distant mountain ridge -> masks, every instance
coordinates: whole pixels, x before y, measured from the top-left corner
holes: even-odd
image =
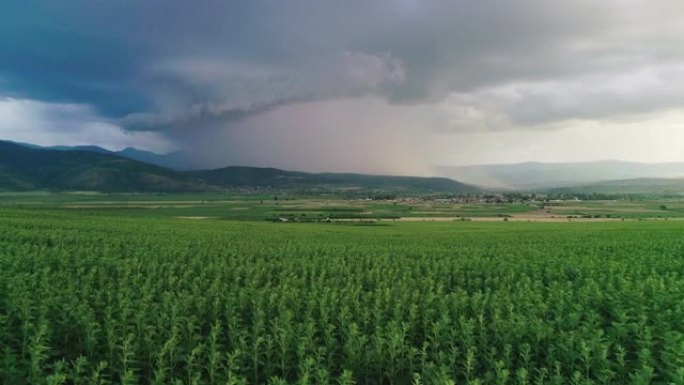
[[[370,175],[347,173],[312,173],[266,168],[232,166],[213,170],[194,170],[187,158],[182,152],[162,154],[131,148],[115,151],[92,145],[45,147],[27,143],[0,141],[0,190],[29,190],[33,189],[158,192],[215,191],[239,188],[275,189],[297,191],[373,191],[415,193],[444,192],[461,194],[492,190],[611,194],[658,194],[677,195],[684,191],[684,163],[658,163],[652,164],[611,160],[579,163],[540,163],[532,162],[504,165],[444,166],[437,169],[441,177],[415,177]],[[15,159],[21,159],[31,167],[23,167]]]
[[[43,189],[56,190],[74,190],[116,192],[156,192],[165,191],[182,192],[216,190],[217,188],[184,174],[164,168],[124,158],[113,154],[87,150],[54,150],[34,148],[9,142],[0,141],[0,190],[13,191],[39,190]]]
[[[20,144],[6,141],[0,141],[0,190],[9,191],[45,190],[122,192],[181,192],[224,191],[228,189],[275,189],[291,191],[359,191],[421,193],[435,192],[459,194],[477,192],[476,188],[445,178],[438,178],[326,173],[316,174],[267,168],[243,167],[228,167],[214,170],[192,171],[179,171],[127,158],[118,153],[92,146],[45,148],[24,143]],[[137,150],[123,150],[129,154]]]
[[[641,178],[684,178],[684,163],[656,163],[652,164],[611,160],[603,161],[575,163],[539,163],[533,162],[505,165],[444,166],[438,168],[438,174],[447,177],[455,179],[465,183],[484,187],[517,190],[538,190],[585,185],[607,181],[636,179]]]
[[[164,154],[160,154],[135,148],[129,147],[119,151],[112,151],[98,146],[90,145],[86,145],[66,146],[62,145],[56,146],[41,146],[33,144],[21,142],[17,142],[5,141],[7,142],[34,149],[41,149],[61,151],[84,151],[115,155],[134,160],[176,170],[184,171],[196,169],[183,152],[177,151]]]
[[[630,179],[600,182],[586,185],[550,189],[548,192],[567,195],[576,194],[627,195],[677,196],[684,196],[684,178],[639,178],[635,179]]]

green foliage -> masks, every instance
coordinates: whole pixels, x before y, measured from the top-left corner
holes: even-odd
[[[285,225],[261,222],[191,221],[146,217],[131,218],[71,212],[0,209],[0,384],[374,384],[684,384],[684,241],[680,222],[554,223],[398,223],[383,227],[330,226],[311,224]]]

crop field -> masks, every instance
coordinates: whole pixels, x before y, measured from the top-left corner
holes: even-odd
[[[192,218],[258,221],[282,218],[297,219],[302,222],[314,222],[327,219],[338,220],[381,220],[439,218],[444,219],[496,219],[511,218],[521,220],[569,219],[624,219],[628,220],[661,219],[684,219],[684,199],[580,201],[569,200],[562,202],[467,203],[451,202],[447,199],[406,198],[373,200],[356,198],[258,195],[196,194],[113,194],[81,193],[53,194],[39,193],[0,193],[0,207],[28,209],[75,211],[132,217],[150,216],[157,217]]]
[[[0,384],[8,384],[514,384],[684,384],[684,221],[646,221],[563,223],[446,221],[442,222],[276,223],[263,220],[274,215],[258,200],[217,204],[223,214],[201,221],[181,217],[209,215],[212,211],[198,203],[148,200],[132,208],[116,199],[56,199],[42,205],[29,198],[0,206]],[[298,201],[296,213],[334,213],[322,203]],[[342,202],[341,207],[365,212],[393,206],[382,202],[370,208]],[[257,218],[243,217],[252,210],[263,210]],[[518,204],[507,208],[513,213],[521,210]]]

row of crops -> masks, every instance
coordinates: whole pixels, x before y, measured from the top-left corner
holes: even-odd
[[[566,224],[520,223],[399,223],[381,227],[330,226],[311,224],[289,225],[255,222],[138,218],[0,209],[0,384],[538,384],[684,384],[684,225],[675,222]]]

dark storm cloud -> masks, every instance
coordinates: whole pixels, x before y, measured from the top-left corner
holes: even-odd
[[[163,128],[175,115],[182,121],[225,115],[228,119],[294,102],[377,93],[397,102],[439,100],[451,92],[465,92],[509,82],[564,78],[580,74],[608,72],[657,59],[681,59],[680,55],[658,47],[658,30],[630,39],[627,22],[649,22],[649,15],[635,17],[619,14],[626,1],[560,3],[525,0],[513,2],[384,0],[372,1],[144,1],[81,1],[14,1],[5,6],[0,25],[0,72],[7,80],[3,93],[44,100],[90,103],[107,116],[119,118],[134,114],[123,122],[158,122]]]
[[[157,102],[159,112],[130,114],[121,121],[128,127],[142,130],[187,124],[199,120],[208,122],[236,120],[286,104],[335,98],[356,97],[380,90],[388,85],[401,83],[405,77],[402,64],[388,54],[366,54],[355,52],[342,52],[324,56],[300,58],[296,60],[265,64],[257,62],[238,61],[225,58],[203,57],[162,61],[150,67],[144,75],[151,94]]]
[[[221,130],[249,130],[254,117],[290,107],[281,115],[295,120],[291,111],[307,112],[318,102],[344,100],[337,108],[353,110],[348,99],[386,101],[377,103],[376,121],[363,120],[367,127],[340,127],[355,136],[391,122],[386,113],[404,105],[408,122],[414,119],[424,132],[462,132],[476,130],[501,130],[548,129],[548,124],[576,119],[601,120],[682,107],[678,89],[684,66],[683,2],[675,1],[624,0],[556,2],[536,0],[499,1],[441,0],[428,1],[410,0],[269,0],[139,1],[67,0],[61,1],[9,0],[0,12],[0,96],[56,104],[89,105],[89,119],[96,115],[109,124],[131,131],[158,131],[182,145],[200,129],[212,137]],[[437,106],[443,110],[431,116],[445,116],[440,122],[425,116]]]

